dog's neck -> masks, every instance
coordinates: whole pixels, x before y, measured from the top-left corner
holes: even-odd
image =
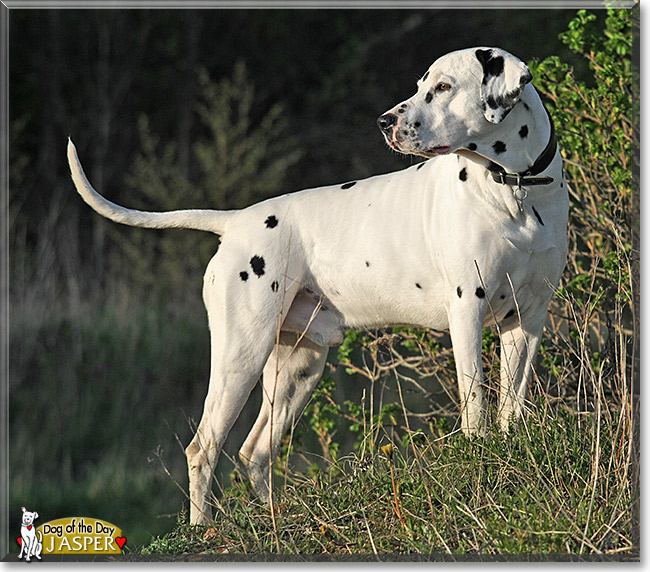
[[[531,176],[542,181],[535,180],[532,184],[549,184],[560,177],[556,170],[562,161],[558,161],[557,144],[551,119],[538,94],[532,86],[527,85],[520,101],[497,127],[491,131],[489,140],[480,140],[464,149],[459,149],[456,153],[472,161],[480,164],[492,173],[505,173],[513,176],[507,178],[506,184],[515,184],[517,174],[523,177]],[[526,186],[525,179],[521,186]]]

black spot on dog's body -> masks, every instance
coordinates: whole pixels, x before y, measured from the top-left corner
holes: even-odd
[[[419,283],[415,283],[415,285],[418,289],[422,289],[422,287]]]
[[[349,182],[342,185],[341,184],[341,189],[346,190],[352,187],[358,183],[355,181],[351,182]]]
[[[500,296],[500,300],[501,298],[502,300],[506,298],[505,294],[503,294]]]
[[[493,145],[493,150],[498,154],[504,153],[506,150],[506,145],[504,142],[500,141],[496,141]]]
[[[520,129],[518,133],[519,135],[522,139],[527,137],[528,133],[528,127],[527,125],[523,125]]]
[[[426,94],[425,99],[425,103],[429,104],[432,100],[433,96],[433,92],[431,91],[430,91]]]
[[[417,170],[421,169],[424,165],[425,165],[426,161],[421,163],[417,166]]]
[[[279,284],[277,280],[276,280],[272,282],[271,287],[271,288],[273,292],[277,292],[279,288]]]
[[[479,299],[481,299],[485,297],[485,292],[482,287],[477,287],[475,294]]]
[[[239,275],[242,281],[247,281],[249,276],[247,272],[245,271],[243,271],[239,273]]]
[[[272,228],[276,227],[278,223],[278,219],[274,215],[270,215],[265,219],[265,224],[267,228]]]
[[[533,205],[532,208],[534,214],[541,225],[544,226],[544,223],[540,215]]]
[[[530,110],[529,106],[524,102],[522,102],[525,109],[528,111]]]
[[[478,148],[477,147],[476,143],[470,142],[467,147],[468,149],[469,150],[474,151]]]
[[[507,312],[508,313],[504,316],[504,320],[508,318],[509,318],[514,315],[515,311],[515,309],[511,309],[511,310]]]
[[[413,124],[415,128],[419,128],[421,125],[422,124],[418,121],[415,121],[417,122],[413,122],[415,123]]]
[[[459,173],[459,177],[460,181],[464,181],[463,182],[467,180],[467,173],[466,168],[462,168],[460,172]]]
[[[263,257],[255,255],[251,258],[250,263],[251,267],[253,271],[258,277],[258,278],[264,275],[265,262]]]
[[[369,261],[365,261],[365,265],[366,267],[370,267],[370,265]]]
[[[456,290],[458,297],[461,298],[462,296],[462,290],[460,286],[458,286]]]

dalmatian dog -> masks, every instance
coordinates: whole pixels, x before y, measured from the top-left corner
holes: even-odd
[[[329,347],[341,344],[346,329],[404,325],[449,330],[457,369],[462,430],[468,435],[487,431],[481,356],[482,327],[496,323],[501,339],[499,422],[504,428],[523,414],[527,387],[551,297],[566,262],[568,194],[552,121],[531,82],[531,72],[521,60],[501,49],[481,47],[452,52],[436,60],[417,82],[417,93],[379,117],[378,124],[388,145],[396,151],[428,159],[400,171],[279,196],[238,211],[188,210],[154,213],[126,209],[101,197],[86,179],[72,141],[67,148],[73,182],[84,200],[101,215],[123,224],[153,228],[193,228],[220,234],[221,244],[205,271],[203,291],[211,335],[211,371],[202,419],[187,450],[191,523],[211,522],[210,487],[220,450],[252,389],[262,375],[263,402],[258,416],[238,455],[259,498],[267,499],[271,493],[270,469],[283,435],[299,418],[321,376]]]
[[[30,562],[31,557],[35,557],[41,561],[42,543],[42,535],[41,531],[36,532],[34,522],[39,516],[37,512],[27,511],[25,507],[22,507],[22,516],[20,541],[21,549],[18,558],[20,559],[24,558],[26,562]]]

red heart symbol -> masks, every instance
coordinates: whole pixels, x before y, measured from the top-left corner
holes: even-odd
[[[33,525],[30,525],[26,527],[28,528],[26,529],[31,530],[32,526]]]
[[[126,542],[126,537],[117,537],[116,536],[115,541],[120,548],[121,549],[124,545]]]
[[[23,538],[20,537],[16,538],[16,540],[20,547],[21,545],[22,547],[22,539]]]

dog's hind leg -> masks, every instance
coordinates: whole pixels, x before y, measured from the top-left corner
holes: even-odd
[[[204,299],[208,315],[211,338],[211,368],[209,385],[201,420],[194,437],[186,450],[189,478],[190,500],[190,523],[195,524],[209,523],[211,517],[210,496],[212,478],[223,444],[261,374],[273,347],[282,313],[283,301],[277,298],[267,279],[251,279],[244,281],[238,276],[240,265],[239,259],[222,246],[222,250],[212,260],[208,266],[204,281]],[[290,305],[290,298],[285,304]]]
[[[239,453],[240,460],[247,472],[256,495],[263,501],[268,501],[271,466],[275,459],[283,436],[299,419],[322,375],[327,355],[327,348],[295,333],[282,332],[264,368],[263,381],[263,402],[257,419]]]
[[[188,465],[190,497],[190,523],[195,524],[204,524],[210,522],[212,510],[209,501],[212,479],[223,444],[261,374],[264,363],[271,349],[272,337],[265,343],[258,339],[246,341],[260,350],[256,355],[243,351],[236,352],[234,347],[244,343],[235,331],[233,338],[226,347],[224,334],[212,332],[213,341],[212,348],[213,353],[209,386],[202,416],[195,435],[185,452]]]

